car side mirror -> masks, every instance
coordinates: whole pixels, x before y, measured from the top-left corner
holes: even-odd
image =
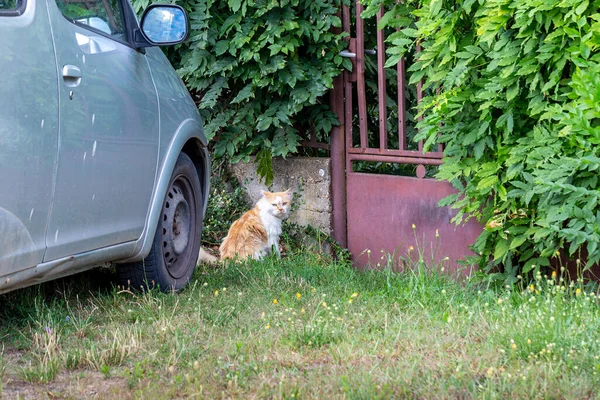
[[[183,42],[187,39],[189,32],[189,26],[186,13],[182,7],[176,5],[154,4],[148,7],[143,14],[141,20],[141,32],[136,32],[136,36],[142,35],[147,44],[143,43],[138,36],[135,43],[140,47],[146,47],[150,45],[171,45]]]

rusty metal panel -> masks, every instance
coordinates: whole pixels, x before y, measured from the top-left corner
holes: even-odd
[[[352,254],[356,266],[378,268],[377,263],[381,261],[382,251],[399,256],[410,256],[413,261],[418,259],[419,251],[423,253],[425,262],[429,265],[436,265],[441,262],[447,271],[454,272],[458,270],[459,266],[456,261],[472,253],[468,247],[482,231],[481,225],[472,220],[464,226],[457,227],[449,221],[456,213],[449,208],[436,206],[440,199],[455,192],[449,183],[426,179],[396,176],[356,173],[347,173],[348,247]],[[446,261],[442,261],[446,257],[450,258]],[[371,250],[370,254],[365,251]]]

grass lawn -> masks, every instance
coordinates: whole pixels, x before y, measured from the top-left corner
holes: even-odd
[[[356,271],[343,262],[335,262],[309,252],[300,252],[279,260],[198,269],[189,288],[178,294],[132,292],[102,284],[99,271],[0,296],[1,325],[0,392],[2,398],[135,398],[156,399],[181,398],[334,398],[364,399],[385,398],[593,398],[600,396],[600,314],[597,294],[582,286],[563,287],[559,277],[542,277],[507,288],[493,289],[474,281],[457,283],[441,273],[425,269],[405,273]]]

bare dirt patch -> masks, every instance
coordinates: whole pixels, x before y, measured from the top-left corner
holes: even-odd
[[[7,365],[0,392],[1,399],[87,399],[106,399],[111,398],[128,399],[132,396],[128,389],[126,379],[112,376],[108,377],[96,371],[80,370],[71,371],[61,370],[52,382],[46,384],[42,383],[30,383],[20,378],[18,372],[23,365],[24,352],[13,349],[5,349],[4,358]]]

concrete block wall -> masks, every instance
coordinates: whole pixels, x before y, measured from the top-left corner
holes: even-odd
[[[299,157],[291,157],[286,159],[278,158],[273,159],[274,179],[270,191],[283,191],[289,188],[295,193],[302,195],[299,200],[300,204],[290,217],[291,221],[303,225],[310,225],[328,234],[332,233],[331,218],[332,209],[330,189],[331,183],[330,158]],[[230,166],[230,172],[246,190],[250,201],[253,205],[261,196],[260,190],[269,190],[259,178],[256,172],[256,166],[253,161],[249,163],[239,162]]]

